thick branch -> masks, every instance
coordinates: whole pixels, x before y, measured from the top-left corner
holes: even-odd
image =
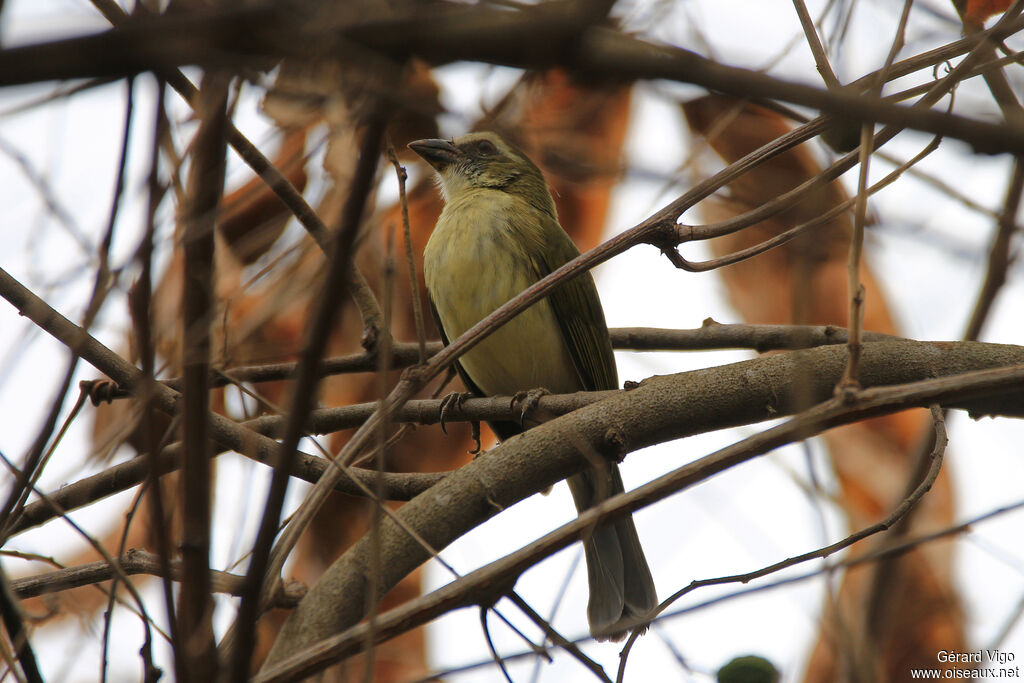
[[[570,475],[587,463],[580,443],[614,458],[647,446],[707,430],[776,418],[828,399],[844,368],[845,350],[831,347],[762,358],[721,367],[649,379],[637,388],[545,424],[508,441],[449,476],[445,480],[401,508],[398,515],[434,548],[441,548],[500,511]],[[986,415],[998,409],[1024,416],[1024,347],[960,343],[941,344],[896,342],[872,344],[864,352],[861,377],[865,385],[912,381],[982,368],[1018,367],[990,372],[984,390],[973,385],[967,401],[962,394],[966,379],[930,380],[925,387],[891,388],[884,405],[844,407],[843,420],[816,424],[819,429],[885,412],[936,402],[965,407]],[[268,666],[322,639],[359,623],[369,602],[378,598],[430,556],[391,520],[383,520],[376,539],[383,557],[377,579],[377,595],[368,595],[369,542],[364,538],[330,567],[285,624],[268,658]],[[992,382],[999,383],[1000,400],[976,399],[984,392],[993,393]],[[725,459],[705,473],[705,477],[739,461]],[[628,506],[621,514],[669,494],[663,490],[657,496]],[[796,438],[807,438],[812,432],[796,434]]]
[[[226,165],[226,133],[229,78],[225,74],[210,73],[203,78],[203,87],[196,99],[196,110],[202,122],[194,140],[187,190],[188,195],[182,222],[182,236],[184,259],[182,301],[183,436],[184,468],[180,501],[184,509],[181,548],[184,573],[177,617],[179,632],[189,634],[190,648],[175,648],[176,670],[180,678],[207,678],[216,676],[217,662],[211,615],[213,610],[209,561],[211,526],[210,440],[209,435],[210,395],[205,381],[210,369],[211,342],[210,329],[214,312],[214,240],[217,211],[222,196]]]
[[[917,111],[853,91],[823,89],[777,79],[755,71],[720,64],[685,49],[652,44],[607,28],[587,25],[594,17],[584,3],[550,3],[514,12],[441,3],[428,11],[391,21],[348,26],[331,33],[330,28],[301,25],[291,11],[265,6],[217,13],[201,12],[184,16],[151,18],[111,32],[6,50],[0,54],[0,83],[11,85],[57,79],[118,76],[188,64],[240,66],[266,66],[283,57],[312,57],[351,53],[354,44],[400,59],[417,56],[436,64],[468,60],[535,69],[565,67],[581,75],[606,80],[664,79],[694,84],[742,98],[763,97],[805,106],[860,122],[879,122],[964,140],[980,151],[1024,153],[1024,130],[934,111]],[[1021,28],[1013,16],[998,24],[988,38],[998,40]],[[972,48],[983,36],[959,42],[947,59]],[[894,77],[903,71],[893,67]]]

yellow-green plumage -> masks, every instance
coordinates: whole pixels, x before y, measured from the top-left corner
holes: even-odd
[[[520,292],[539,279],[535,264],[517,253],[522,240],[513,218],[528,209],[520,198],[492,189],[474,189],[465,192],[445,207],[424,252],[424,262],[445,266],[424,268],[427,288],[447,338],[454,339]],[[575,369],[564,344],[549,300],[544,300],[526,310],[465,354],[458,362],[484,395],[510,395],[527,388],[544,387],[558,394],[579,390]],[[550,350],[560,356],[552,362],[539,363],[533,354],[508,352],[519,346],[523,339],[532,339],[536,348]]]
[[[423,140],[409,145],[438,171],[446,203],[424,252],[424,273],[431,304],[446,342],[455,338],[535,282],[578,255],[577,248],[558,223],[554,204],[541,172],[526,156],[493,133],[476,133],[452,140]],[[618,388],[614,359],[604,317],[592,277],[587,273],[566,283],[504,325],[460,358],[459,370],[470,390],[483,395],[510,395],[539,387],[557,393]],[[591,596],[587,610],[592,633],[599,637],[618,637],[634,618],[643,615],[656,605],[656,592],[631,518],[626,517],[596,529],[585,545]],[[581,511],[624,489],[617,466],[608,461],[568,479],[577,508]],[[501,440],[523,430],[516,422],[490,423]]]

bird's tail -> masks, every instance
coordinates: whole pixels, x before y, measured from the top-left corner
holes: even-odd
[[[620,640],[639,618],[644,618],[657,604],[657,596],[653,580],[631,516],[627,515],[597,527],[584,542],[584,546],[590,592],[588,607],[588,618],[591,634],[599,640]],[[624,490],[621,474],[617,465],[610,461],[568,478],[568,482],[578,511],[582,511]]]

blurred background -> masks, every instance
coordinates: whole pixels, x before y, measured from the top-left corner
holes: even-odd
[[[702,587],[672,605],[629,655],[626,679],[706,681],[730,658],[755,652],[772,660],[785,681],[896,680],[912,666],[938,666],[937,651],[995,649],[1024,658],[1024,511],[996,515],[881,568],[874,563],[854,572],[824,571],[825,561],[807,562],[748,584]],[[581,82],[557,68],[537,73],[467,61],[431,68],[417,61],[394,82],[402,108],[387,132],[407,172],[413,248],[418,259],[441,204],[427,168],[403,150],[409,140],[491,128],[517,141],[544,170],[555,193],[562,223],[584,250],[638,223],[711,173],[818,113],[794,107],[786,113],[668,81]],[[83,320],[111,208],[130,97],[125,184],[109,246],[113,286],[90,330],[101,342],[131,358],[127,292],[140,273],[135,253],[146,226],[158,85],[144,73],[131,84],[73,81],[0,88],[0,266],[74,322]],[[883,516],[900,500],[930,426],[923,414],[912,412],[845,427],[742,465],[634,514],[661,599],[697,580],[748,572],[834,542]],[[962,340],[977,309],[1014,164],[1010,154],[980,155],[960,141],[944,140],[938,149],[869,200],[866,245],[867,328],[923,340]],[[609,327],[697,328],[704,322],[846,324],[845,260],[852,218],[849,211],[819,231],[742,264],[702,274],[677,271],[655,247],[640,245],[594,270]],[[324,258],[303,230],[231,151],[219,223],[216,291],[224,305],[214,332],[215,365],[246,365],[295,359]],[[335,225],[358,147],[351,65],[285,63],[268,72],[248,71],[229,94],[234,125],[281,168],[330,227]],[[792,1],[639,1],[615,3],[609,22],[639,37],[690,49],[716,61],[815,86],[822,84]],[[953,411],[943,472],[902,533],[917,537],[1024,501],[1024,426],[1016,419],[969,419]],[[59,387],[68,349],[4,303],[0,308],[0,453],[17,464],[28,451]],[[159,378],[179,375],[180,249],[176,223],[196,121],[186,102],[168,91],[159,169],[168,194],[155,211],[154,320]],[[375,680],[498,680],[476,610],[462,610],[381,646]],[[23,603],[46,680],[87,681],[99,679],[106,596],[82,587]],[[902,3],[868,0],[806,1],[839,83],[848,83],[883,66],[899,24]],[[89,403],[74,417],[38,481],[48,492],[132,458],[136,418],[126,400],[95,408]],[[230,452],[217,458],[210,567],[243,574],[269,481],[269,469]],[[576,516],[567,489],[559,484],[548,496],[534,496],[475,529],[441,553],[462,575],[525,545]],[[817,139],[753,171],[681,218],[699,225],[743,213],[819,172],[839,155]],[[587,588],[581,548],[575,544],[523,574],[516,590],[568,638],[584,638]],[[5,48],[106,30],[109,22],[86,0],[6,0],[0,14],[0,42]],[[370,515],[365,501],[336,496],[305,536],[284,572],[308,584],[362,532]],[[2,565],[11,578],[98,558],[75,531],[58,519],[8,540]],[[395,169],[383,162],[356,262],[380,297],[388,234],[403,248]],[[729,253],[815,216],[856,192],[857,168],[787,212],[730,238],[682,247],[690,261]],[[622,465],[627,490],[766,427],[761,424],[696,436],[631,454]],[[469,461],[469,428],[455,424],[445,437],[435,425],[412,429],[391,451],[388,465],[396,471],[441,471]],[[1020,230],[1010,227],[1007,277],[976,329],[981,341],[1021,344],[1024,333]],[[69,516],[110,547],[149,547],[148,518],[124,522],[138,491],[131,489],[75,511]],[[916,0],[897,61],[955,41],[966,29],[953,2]],[[753,358],[753,351],[616,352],[620,382]],[[112,613],[108,680],[139,680],[140,619],[121,606]],[[592,674],[560,650],[549,663],[528,655],[507,662],[514,680],[590,680]],[[285,385],[259,387],[260,400],[229,387],[213,398],[216,409],[240,419],[287,403]],[[992,123],[1009,116],[980,77],[959,84],[952,111]],[[925,148],[932,136],[907,130],[873,156],[869,177],[878,180]],[[331,377],[320,402],[331,407],[380,397],[372,374]],[[415,341],[408,277],[400,266],[392,305],[396,340]],[[453,579],[433,561],[390,596],[391,605]],[[329,354],[358,351],[363,328],[348,304]],[[502,656],[529,652],[522,638],[492,616],[490,634]],[[959,58],[887,83],[882,93],[896,93],[942,76]],[[619,645],[586,641],[580,646],[614,677]],[[138,579],[155,624],[167,626],[158,580]],[[235,618],[237,599],[217,594],[213,630],[220,637]],[[538,631],[504,600],[496,608],[536,640]],[[283,614],[275,611],[262,620],[260,658]],[[1023,71],[1012,63],[1001,71],[1019,98]],[[338,452],[345,433],[300,446]],[[157,662],[172,676],[170,648],[157,637]],[[309,488],[297,481],[290,487],[287,515]],[[870,538],[845,552],[849,558],[879,547]],[[74,381],[98,378],[96,370],[81,362]],[[75,388],[63,401],[62,421],[75,405]],[[186,68],[195,84],[203,72]]]

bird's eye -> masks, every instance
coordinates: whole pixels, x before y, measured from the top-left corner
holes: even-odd
[[[478,153],[484,155],[488,155],[496,153],[497,149],[495,145],[490,140],[485,139],[478,141],[476,146]]]

